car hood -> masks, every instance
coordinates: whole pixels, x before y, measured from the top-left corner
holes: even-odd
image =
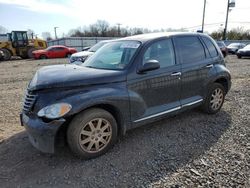
[[[127,80],[125,75],[124,77],[123,71],[113,70],[109,70],[89,68],[81,66],[69,64],[59,65],[46,66],[38,70],[31,81],[28,87],[29,90],[37,90],[53,88],[74,87],[87,85],[104,84],[115,82],[119,82]]]
[[[71,58],[72,57],[82,57],[91,55],[95,52],[85,51],[80,51],[82,52],[79,52],[72,54]]]
[[[36,50],[31,53],[46,53],[48,51],[44,50]]]

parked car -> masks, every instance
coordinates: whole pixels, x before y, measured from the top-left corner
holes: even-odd
[[[83,63],[87,58],[93,54],[100,48],[104,45],[108,43],[109,42],[111,42],[111,40],[104,40],[102,41],[101,41],[97,43],[93,46],[92,47],[87,49],[88,48],[83,49],[83,51],[79,52],[76,53],[71,56],[70,59],[69,63],[73,63],[79,65]]]
[[[223,41],[216,41],[216,42],[220,49],[224,57],[226,57],[228,55],[228,51],[227,47]]]
[[[0,52],[0,61],[4,60],[4,53],[1,49]]]
[[[87,47],[83,47],[82,51],[86,51],[90,49],[92,47],[90,46],[85,46]]]
[[[32,52],[34,58],[36,59],[40,59],[55,58],[62,58],[69,57],[73,54],[77,52],[78,51],[74,48],[70,48],[65,46],[59,45],[55,45],[57,46],[51,46],[46,49],[42,50],[36,50]]]
[[[227,46],[228,52],[228,53],[235,54],[236,54],[236,52],[240,49],[244,48],[246,45],[247,44],[241,43],[232,43]]]
[[[64,135],[69,147],[75,155],[84,158],[92,158],[103,154],[109,150],[116,141],[119,135],[123,135],[129,130],[196,107],[200,107],[209,114],[215,114],[221,109],[225,97],[231,86],[231,78],[229,70],[225,66],[225,61],[215,41],[208,36],[200,33],[154,33],[128,37],[108,43],[91,56],[80,66],[71,64],[47,66],[38,70],[29,84],[27,89],[21,117],[21,123],[25,128],[29,136],[30,141],[35,147],[44,152],[53,153],[58,135]]]
[[[236,54],[238,58],[245,57],[249,57],[250,55],[250,44],[248,45],[243,48],[239,50],[238,50]]]

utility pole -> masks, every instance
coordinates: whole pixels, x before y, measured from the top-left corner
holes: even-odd
[[[120,27],[122,24],[121,23],[117,23],[118,27],[118,38],[120,35]]]
[[[226,17],[225,26],[223,34],[223,40],[226,40],[227,29],[228,21],[229,8],[231,7],[235,7],[235,0],[228,0],[227,6],[227,10]]]
[[[223,40],[226,40],[226,34],[227,30],[228,18],[229,10],[229,6],[230,0],[228,0],[227,6],[227,10],[226,17],[225,26],[223,34]]]
[[[204,0],[204,4],[203,13],[202,26],[202,31],[201,31],[203,34],[204,30],[204,26],[205,14],[206,4],[206,0]]]
[[[54,27],[55,37],[56,40],[57,38],[57,34],[56,29],[60,27]]]

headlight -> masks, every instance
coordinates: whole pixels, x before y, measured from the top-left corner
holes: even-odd
[[[65,115],[66,114],[71,110],[72,106],[70,104],[64,103],[58,103],[56,104],[55,104],[48,106],[45,107],[40,110],[37,115],[40,117],[45,117],[49,119],[54,119],[59,118]]]

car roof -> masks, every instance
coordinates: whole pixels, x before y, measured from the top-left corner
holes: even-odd
[[[154,39],[166,37],[177,36],[201,36],[199,35],[204,36],[208,36],[208,35],[200,33],[188,32],[160,32],[158,33],[152,33],[136,35],[127,37],[126,37],[118,40],[134,40],[139,41],[143,43]]]
[[[60,47],[67,48],[66,46],[62,45],[54,45],[52,46],[48,46],[50,47],[54,47],[52,48],[56,47]]]

